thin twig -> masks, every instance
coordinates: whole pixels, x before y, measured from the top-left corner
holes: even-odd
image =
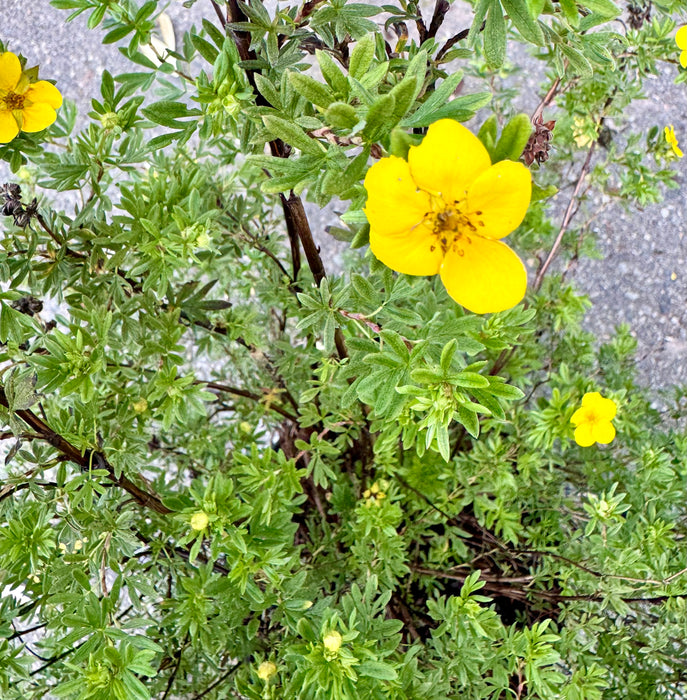
[[[589,170],[591,161],[597,142],[593,142],[589,149],[576,183],[574,190],[567,207],[560,229],[549,254],[537,273],[533,287],[536,290],[538,290],[550,265],[556,254],[569,225],[579,192]]]

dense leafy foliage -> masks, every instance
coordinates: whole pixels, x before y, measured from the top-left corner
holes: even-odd
[[[687,572],[685,568],[687,437],[680,425],[684,394],[655,405],[633,378],[633,338],[625,327],[603,346],[581,327],[588,304],[565,280],[571,263],[595,249],[589,227],[596,193],[632,206],[657,201],[674,179],[661,123],[647,135],[609,131],[664,60],[684,79],[673,37],[680,0],[631,4],[631,27],[617,21],[622,8],[612,0],[475,0],[470,27],[441,42],[441,25],[456,9],[441,0],[424,20],[414,2],[382,5],[331,0],[273,6],[257,2],[207,2],[207,18],[172,47],[147,53],[163,2],[127,0],[51,0],[56,7],[87,15],[90,26],[121,46],[133,69],[117,77],[105,72],[86,127],[76,134],[77,111],[67,101],[48,132],[20,135],[0,149],[22,191],[6,188],[0,248],[1,419],[8,448],[0,494],[0,694],[4,698],[146,699],[150,698],[345,699],[539,698],[644,700],[687,697]],[[363,178],[372,161],[390,153],[403,157],[437,119],[472,120],[494,161],[524,156],[536,183],[528,216],[509,240],[532,268],[526,303],[489,317],[470,314],[451,301],[438,278],[398,276],[368,254]],[[607,447],[577,447],[569,420],[586,392],[597,391],[617,402],[616,439]],[[546,82],[525,116],[512,113],[513,71],[521,61],[542,62]],[[303,200],[344,212],[328,231],[312,231]],[[351,244],[337,259],[319,250],[332,235]],[[8,48],[31,58],[30,45]]]

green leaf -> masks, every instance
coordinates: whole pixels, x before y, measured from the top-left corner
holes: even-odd
[[[302,73],[290,72],[288,75],[289,81],[295,90],[313,104],[321,107],[326,108],[334,101],[334,97],[329,89],[314,79]]]
[[[373,142],[378,140],[393,127],[393,114],[395,107],[395,100],[393,95],[389,93],[379,97],[372,105],[369,109],[366,120],[366,125],[362,133],[366,139]]]
[[[578,75],[582,78],[589,78],[593,76],[593,69],[587,58],[579,51],[565,44],[560,44],[559,47],[561,51],[566,57],[569,60],[570,66],[574,73]]]
[[[397,674],[393,667],[385,663],[377,661],[366,661],[355,667],[357,672],[361,675],[381,680],[386,680],[391,681],[397,679]]]
[[[526,0],[500,0],[503,6],[510,19],[524,38],[533,43],[540,46],[545,45],[545,39],[542,31],[538,23],[530,14]]]
[[[327,122],[332,126],[339,128],[345,128],[349,129],[354,127],[359,121],[356,111],[352,106],[342,102],[334,102],[329,107],[324,115]]]
[[[263,122],[269,132],[286,143],[297,148],[303,152],[313,155],[322,156],[325,152],[324,147],[318,142],[310,137],[299,127],[294,123],[273,115],[268,115],[263,117]]]
[[[492,159],[494,163],[507,159],[515,161],[519,159],[528,141],[533,129],[529,115],[525,114],[517,114],[506,124],[496,145]]]
[[[337,95],[348,96],[349,86],[348,79],[328,52],[320,50],[316,50],[316,56],[323,76],[329,85]]]
[[[189,109],[187,105],[181,102],[164,100],[152,104],[142,110],[142,112],[146,118],[155,123],[173,129],[185,129],[188,125],[188,121],[179,121],[183,118],[196,117],[202,116],[202,112],[197,109]]]
[[[505,59],[507,37],[506,24],[502,9],[499,0],[495,0],[490,6],[488,12],[484,32],[484,51],[487,62],[491,68],[496,69],[501,67]]]
[[[349,75],[359,80],[363,77],[368,70],[371,64],[375,54],[375,44],[376,42],[374,33],[367,34],[358,41],[351,52],[349,63]]]
[[[615,17],[621,14],[621,9],[617,7],[615,3],[611,0],[582,0],[582,4],[594,12],[610,19]]]
[[[407,127],[424,126],[430,124],[437,119],[431,118],[434,112],[447,102],[463,78],[463,71],[459,71],[447,77],[441,84],[410,117],[402,121],[402,126]]]

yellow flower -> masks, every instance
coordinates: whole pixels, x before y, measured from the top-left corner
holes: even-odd
[[[664,127],[664,132],[666,141],[671,147],[676,156],[680,158],[684,155],[682,151],[679,147],[678,142],[673,125]]]
[[[681,50],[680,63],[683,68],[687,68],[687,25],[686,25],[679,28],[676,33],[675,37],[675,41],[677,45]]]
[[[0,53],[0,143],[7,143],[16,137],[19,132],[38,132],[50,126],[56,119],[56,109],[62,105],[62,96],[56,87],[47,81],[30,82],[28,75],[22,72],[20,61],[16,55],[10,52]]]
[[[367,499],[365,505],[369,507],[373,503],[378,506],[379,506],[381,500],[386,498],[386,494],[382,491],[379,484],[376,481],[370,488],[365,490],[363,494],[363,498]]]
[[[268,682],[277,672],[277,668],[275,664],[269,661],[265,661],[260,664],[257,673],[258,677],[262,680]]]
[[[525,165],[505,160],[492,166],[488,152],[477,137],[459,123],[449,119],[442,119],[431,125],[421,145],[410,149],[408,161],[392,156],[381,159],[369,169],[364,182],[368,195],[365,212],[370,225],[370,247],[375,256],[394,271],[411,275],[440,275],[449,295],[457,302],[474,313],[489,313],[511,308],[523,299],[527,283],[526,270],[517,255],[500,240],[514,230],[523,220],[531,199],[531,176]]]
[[[208,526],[209,522],[209,518],[207,514],[203,511],[199,511],[194,514],[191,518],[190,524],[192,528],[197,531],[202,531]]]
[[[334,630],[327,633],[323,639],[323,643],[326,651],[333,656],[337,654],[341,646],[342,642],[342,635],[338,631]]]
[[[575,427],[574,437],[577,444],[584,447],[590,446],[596,442],[602,444],[608,444],[614,439],[616,432],[611,420],[616,416],[617,406],[613,400],[602,397],[599,392],[587,392],[582,399],[582,405],[572,416],[570,421]]]

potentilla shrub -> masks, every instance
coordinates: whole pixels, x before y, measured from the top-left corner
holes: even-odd
[[[130,0],[51,0],[55,7],[84,15],[106,43],[117,42],[132,64],[121,76],[105,72],[81,132],[70,95],[35,65],[31,43],[0,46],[0,155],[13,175],[0,189],[3,235],[0,244],[0,396],[4,461],[0,491],[0,696],[12,699],[144,700],[555,699],[569,700],[686,698],[687,437],[681,426],[684,392],[655,405],[633,376],[634,339],[624,326],[603,346],[581,326],[589,304],[567,279],[571,263],[595,252],[590,226],[602,194],[631,207],[657,201],[673,180],[685,123],[657,124],[647,134],[617,129],[646,80],[667,63],[679,84],[687,80],[687,27],[677,28],[682,0],[615,2],[608,0],[481,0],[453,7],[315,0],[299,4],[198,0],[183,3],[206,18],[173,43],[163,2]],[[523,66],[542,81],[538,95],[519,86],[516,69]],[[312,213],[331,203],[336,211],[314,219]]]

